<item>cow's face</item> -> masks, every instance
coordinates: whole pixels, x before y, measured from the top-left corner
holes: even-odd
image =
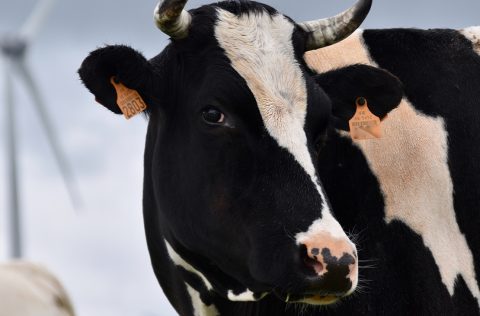
[[[353,292],[358,282],[358,255],[355,247],[334,217],[315,167],[315,160],[332,117],[331,100],[315,82],[302,57],[309,44],[308,34],[291,20],[269,7],[258,4],[241,2],[226,2],[193,10],[186,18],[191,25],[188,35],[174,41],[158,56],[147,63],[141,55],[126,47],[108,47],[93,53],[84,63],[80,71],[83,80],[101,103],[118,113],[113,91],[105,79],[115,76],[127,86],[139,90],[150,106],[150,120],[145,159],[145,211],[148,237],[165,239],[148,242],[164,242],[172,261],[181,268],[191,286],[200,291],[214,291],[232,300],[255,300],[272,291],[285,301],[327,304]],[[377,70],[380,82],[389,76]],[[343,95],[350,96],[350,91],[342,91]]]

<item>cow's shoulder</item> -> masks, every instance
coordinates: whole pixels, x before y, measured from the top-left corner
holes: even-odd
[[[366,30],[357,32],[346,40],[330,47],[312,52],[306,55],[307,62],[313,70],[323,74],[357,64],[363,64],[384,69],[400,79],[404,87],[405,95],[399,106],[392,110],[387,119],[383,120],[384,138],[376,140],[352,142],[361,152],[378,183],[384,202],[384,220],[390,228],[393,223],[401,222],[422,239],[426,251],[432,254],[442,280],[423,280],[427,283],[441,281],[452,297],[458,293],[458,279],[464,279],[469,292],[479,301],[480,295],[477,276],[480,271],[477,234],[479,217],[472,214],[472,209],[476,207],[470,198],[479,191],[466,184],[478,181],[479,169],[471,162],[480,158],[480,152],[473,144],[480,142],[478,122],[480,91],[480,61],[478,53],[479,28],[470,28],[461,31],[444,29],[427,30],[409,29]],[[361,184],[364,179],[349,179],[354,183]],[[349,137],[347,133],[341,132],[344,137]],[[349,162],[359,164],[358,160]]]

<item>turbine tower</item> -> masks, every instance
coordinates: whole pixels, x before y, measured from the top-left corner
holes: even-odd
[[[21,206],[19,198],[18,177],[18,144],[16,134],[16,126],[15,103],[13,84],[13,76],[17,76],[23,83],[32,100],[56,160],[70,196],[74,208],[79,205],[78,195],[74,185],[73,176],[62,151],[38,87],[26,62],[26,55],[30,44],[34,39],[45,22],[56,0],[39,0],[29,17],[17,33],[0,38],[1,59],[3,59],[5,82],[4,93],[5,99],[4,103],[5,109],[5,126],[7,162],[8,190],[8,205],[10,213],[10,257],[20,259],[23,255],[23,246],[21,230],[21,219],[20,212]]]

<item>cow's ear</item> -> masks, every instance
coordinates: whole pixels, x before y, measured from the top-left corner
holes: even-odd
[[[354,65],[338,69],[318,75],[314,79],[328,95],[332,102],[334,124],[336,128],[349,131],[349,121],[354,115],[356,111],[356,98],[361,97],[366,98],[371,112],[382,119],[386,117],[388,113],[398,106],[403,96],[403,89],[402,84],[399,79],[388,72],[384,70],[365,65]]]
[[[122,113],[116,101],[117,96],[115,88],[111,82],[111,78],[114,77],[116,81],[121,83],[127,87],[138,91],[141,96],[150,95],[149,90],[153,87],[154,73],[151,66],[142,54],[129,47],[120,45],[102,47],[90,53],[88,57],[84,60],[78,72],[82,81],[89,90],[95,97],[98,102],[116,114]]]

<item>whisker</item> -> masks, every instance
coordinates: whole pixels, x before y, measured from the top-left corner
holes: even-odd
[[[362,262],[377,262],[380,260],[376,259],[360,259],[357,261]]]
[[[365,265],[361,265],[357,268],[362,269],[376,269],[379,267],[375,265],[367,265],[363,266]]]

